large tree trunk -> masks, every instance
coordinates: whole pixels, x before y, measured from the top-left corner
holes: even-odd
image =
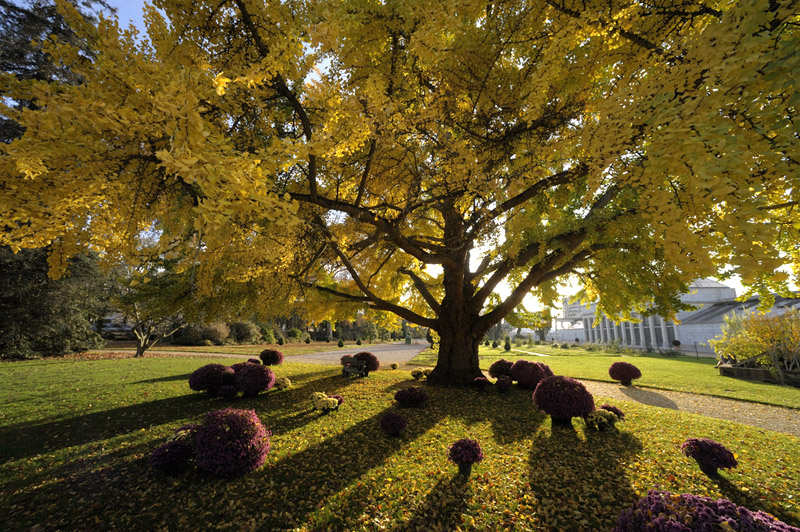
[[[428,382],[433,385],[456,386],[462,386],[470,384],[475,378],[483,375],[479,367],[478,350],[481,338],[474,335],[469,327],[457,328],[442,326],[439,332],[440,338],[439,352],[436,366],[428,378]]]

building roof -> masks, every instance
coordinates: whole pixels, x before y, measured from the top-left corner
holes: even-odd
[[[742,311],[746,310],[751,311],[755,310],[759,302],[759,297],[755,296],[743,301],[730,300],[718,302],[707,306],[680,320],[682,324],[709,323],[722,322],[724,315],[737,310]],[[776,295],[773,309],[782,309],[794,307],[800,307],[800,297],[796,298],[786,298]]]
[[[692,282],[689,286],[690,289],[705,288],[732,288],[728,286],[713,279],[707,278],[700,278]]]

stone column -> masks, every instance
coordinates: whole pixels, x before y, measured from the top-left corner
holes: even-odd
[[[656,342],[655,329],[653,321],[654,321],[654,316],[649,316],[648,321],[649,321],[649,325],[651,341],[651,344],[654,348],[658,346],[655,346]]]
[[[639,347],[644,347],[645,345],[644,321],[643,320],[638,323],[640,336]]]
[[[664,319],[662,318],[661,320],[662,338],[663,347],[667,349],[671,348],[668,338],[667,331],[666,323]]]

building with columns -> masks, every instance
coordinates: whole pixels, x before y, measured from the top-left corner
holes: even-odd
[[[596,318],[596,302],[587,307],[574,303],[570,303],[566,298],[563,302],[563,317],[555,318],[550,336],[556,341],[572,342],[578,339],[580,343],[617,343],[623,346],[639,349],[673,349],[672,340],[679,340],[681,349],[691,352],[713,353],[708,341],[721,334],[724,317],[727,313],[754,309],[759,303],[757,296],[743,302],[735,300],[736,290],[712,279],[698,279],[690,285],[690,292],[681,297],[681,301],[697,306],[697,310],[680,312],[676,317],[680,324],[657,316],[643,317],[633,314],[641,320],[616,323],[604,316]],[[784,298],[776,296],[775,304],[771,311],[781,313],[792,307],[800,309],[800,298]]]

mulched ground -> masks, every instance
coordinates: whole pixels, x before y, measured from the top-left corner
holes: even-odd
[[[769,430],[791,434],[800,437],[800,411],[793,409],[703,395],[632,386],[624,386],[617,384],[584,380],[583,383],[592,394],[622,400],[633,401],[648,405],[676,410],[722,419]]]

